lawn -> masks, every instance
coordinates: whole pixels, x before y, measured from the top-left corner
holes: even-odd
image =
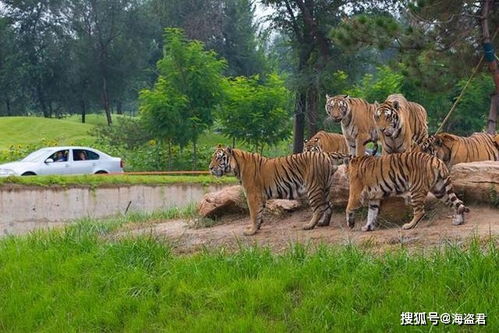
[[[209,175],[162,175],[152,176],[130,175],[79,175],[69,176],[52,175],[48,176],[12,177],[0,177],[0,186],[10,184],[15,184],[31,186],[76,186],[80,185],[94,187],[110,185],[130,185],[134,184],[147,185],[159,185],[184,183],[189,184],[232,184],[239,183],[235,177],[223,177],[219,178]]]
[[[353,246],[337,246],[325,245],[312,249],[296,244],[283,254],[275,254],[265,248],[249,247],[232,253],[217,249],[191,255],[176,256],[168,243],[152,235],[120,238],[111,235],[119,225],[158,218],[158,216],[132,216],[105,221],[83,220],[63,230],[34,233],[26,236],[8,237],[0,239],[0,331],[42,331],[51,332],[72,331],[95,332],[109,331],[224,332],[369,332],[406,331],[400,324],[400,312],[487,313],[487,325],[482,330],[491,332],[497,329],[499,304],[498,251],[492,243],[483,245],[473,242],[465,249],[449,245],[440,249],[411,254],[403,249],[387,254],[377,255]],[[463,327],[441,325],[435,328],[419,327],[414,330],[461,331]],[[189,212],[176,211],[163,214],[164,218],[189,215]]]
[[[69,120],[38,117],[0,117],[0,150],[8,149],[12,145],[17,145],[38,144],[43,140],[52,141],[56,141],[60,144],[70,144],[76,142],[80,144],[92,143],[94,139],[90,134],[95,125],[89,124],[84,124]]]

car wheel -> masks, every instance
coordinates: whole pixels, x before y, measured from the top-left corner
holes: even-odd
[[[96,172],[94,173],[96,174],[107,174],[108,172],[101,170]]]
[[[23,176],[34,176],[37,174],[33,172],[26,172],[21,175]]]

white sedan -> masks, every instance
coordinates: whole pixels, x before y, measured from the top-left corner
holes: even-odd
[[[21,176],[38,175],[61,174],[94,174],[117,173],[123,172],[123,162],[120,158],[112,157],[98,150],[86,147],[81,147],[68,146],[64,147],[55,147],[43,148],[33,152],[20,161],[3,164],[0,165],[0,176]]]

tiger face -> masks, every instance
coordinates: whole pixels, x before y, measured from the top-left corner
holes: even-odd
[[[305,140],[304,147],[304,152],[313,152],[320,153],[323,151],[319,142],[319,138],[315,138],[310,140]]]
[[[231,173],[234,168],[231,164],[233,160],[232,157],[232,148],[228,147],[224,147],[219,145],[213,154],[212,159],[209,165],[209,169],[211,173],[217,177],[220,177],[226,174]]]
[[[441,160],[447,163],[451,160],[452,150],[451,145],[454,140],[454,138],[450,136],[443,134],[444,135],[439,134],[428,137],[420,146],[422,152],[429,154],[436,157]]]
[[[397,100],[392,102],[385,102],[381,104],[375,103],[376,109],[374,119],[375,117],[376,126],[385,136],[390,137],[395,135],[399,128],[399,124],[400,120],[399,111],[400,106]]]
[[[326,102],[325,109],[328,116],[335,122],[340,122],[351,112],[351,108],[350,104],[348,100],[349,96],[348,95],[340,96],[330,97],[326,94]]]
[[[422,142],[420,146],[422,152],[435,156],[436,155],[436,151],[435,146],[438,140],[437,139],[435,136],[430,136]]]

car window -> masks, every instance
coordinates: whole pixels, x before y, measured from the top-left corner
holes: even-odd
[[[47,158],[47,159],[50,158],[55,162],[67,162],[68,160],[69,154],[69,150],[65,149],[67,150],[60,150],[54,153]]]
[[[23,159],[20,161],[25,162],[35,162],[41,160],[46,154],[50,152],[51,149],[41,149],[31,153]]]
[[[99,159],[99,155],[96,153],[92,151],[80,149],[74,149],[73,152],[73,160],[76,161],[93,160],[97,160]]]
[[[101,157],[98,154],[92,151],[87,150],[85,151],[86,153],[89,161],[90,160],[97,160]]]

